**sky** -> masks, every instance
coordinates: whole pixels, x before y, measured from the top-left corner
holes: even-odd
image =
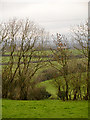
[[[14,17],[23,18],[29,18],[37,24],[38,24],[42,27],[44,27],[46,31],[48,31],[52,34],[59,32],[60,33],[65,34],[69,31],[71,26],[74,26],[84,22],[88,19],[88,0],[0,0],[0,20],[7,20]]]

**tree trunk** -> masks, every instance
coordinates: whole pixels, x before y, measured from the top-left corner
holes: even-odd
[[[68,83],[66,81],[66,98],[68,101]]]
[[[90,14],[87,15],[89,15],[88,18],[88,72],[87,76],[88,80],[87,78],[88,81],[87,84],[88,82],[87,87],[87,94],[90,101]],[[90,9],[90,1],[88,4],[88,12]]]
[[[76,98],[77,90],[75,90],[73,101],[74,100],[78,99]]]

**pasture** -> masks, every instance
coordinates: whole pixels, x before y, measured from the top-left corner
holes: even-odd
[[[38,61],[39,59],[40,56],[40,60],[44,60],[42,61],[47,60],[52,60],[53,58],[53,54],[51,50],[45,50],[41,51],[36,51],[33,53],[33,57],[32,57],[31,61]],[[5,63],[9,62],[10,58],[10,52],[4,52],[6,53],[2,56],[2,60],[0,60],[0,64],[2,62],[3,63]],[[74,49],[69,49],[70,54],[73,56],[73,57],[78,55],[80,57],[82,54],[82,52],[78,50]],[[18,54],[19,53],[15,52],[13,54],[14,59],[13,57],[14,61],[14,62],[18,61]],[[25,55],[29,55],[31,53],[28,52],[26,53],[25,54]],[[23,59],[23,57],[21,60],[22,63]],[[29,56],[28,59],[26,60],[29,60]],[[54,52],[55,52],[55,51],[54,50]],[[77,56],[77,58],[78,58],[78,57]]]
[[[80,100],[72,101],[74,100],[65,101],[57,100],[57,94],[58,90],[54,82],[54,78],[49,79],[44,81],[42,81],[37,85],[40,86],[44,86],[47,92],[48,91],[51,95],[51,97],[47,99],[43,100],[15,100],[3,99],[2,102],[2,117],[5,118],[88,118],[88,101]],[[68,64],[70,68],[71,67],[70,70],[72,70],[72,68],[71,66],[73,66],[78,63],[83,64],[83,62],[87,63],[87,59],[85,58],[75,58],[72,60],[68,60]],[[52,69],[52,67],[51,67],[49,62],[47,62],[47,64],[36,72],[35,77],[34,75],[33,80],[38,80],[37,77],[44,73],[42,72],[49,69],[53,70]],[[39,55],[43,56],[43,55],[47,56],[48,55],[52,55],[51,51],[43,51],[42,53],[38,51],[33,55],[39,56]],[[82,84],[86,85],[87,84],[83,82],[86,78],[86,72],[85,70],[82,74],[81,78]],[[9,61],[10,57],[11,56],[3,56],[2,59],[2,63],[6,63]],[[72,54],[75,56],[76,55],[81,55],[81,53],[76,50],[72,50]],[[62,86],[65,82],[64,78],[61,76],[60,76],[56,78],[58,81],[63,81],[63,82]],[[51,62],[60,69],[61,67],[60,63],[56,63],[58,62],[56,61]],[[39,60],[46,60],[51,59],[53,58],[43,57]],[[31,61],[38,61],[38,58],[33,56]],[[14,56],[14,61],[16,62],[18,58],[17,56]],[[70,76],[72,77],[74,73],[72,75],[72,73],[67,76],[70,80]],[[15,68],[17,64],[14,64],[13,70],[13,72]],[[69,86],[69,91],[74,88]],[[82,94],[82,96],[84,91],[81,86]],[[31,64],[34,66],[36,63]],[[8,55],[9,53],[10,52],[5,53]],[[13,54],[16,55],[16,52]],[[69,83],[70,85],[72,84],[70,83]],[[21,62],[23,61],[22,59]],[[86,88],[85,91],[86,93]],[[28,56],[28,53],[27,54]],[[86,67],[86,64],[85,65]],[[73,99],[73,96],[72,97]]]
[[[33,101],[13,100],[4,100],[3,98],[2,103],[2,117],[5,118],[88,118],[88,102],[86,101],[67,101],[63,102],[59,100],[47,100]]]

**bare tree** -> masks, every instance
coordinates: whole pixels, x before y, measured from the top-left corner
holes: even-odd
[[[89,97],[89,86],[90,88],[89,82],[89,78],[90,80],[89,75],[90,74],[89,67],[89,63],[90,63],[89,59],[90,55],[89,54],[88,39],[88,23],[84,24],[81,24],[73,28],[72,29],[72,39],[74,44],[74,48],[81,52],[85,58],[86,60],[87,61],[82,63],[86,64],[87,68],[87,79],[86,77],[87,85],[87,90],[86,99],[90,98]]]
[[[64,93],[62,94],[64,94],[63,101],[65,98],[64,99],[65,95],[67,100],[68,100],[69,86],[68,82],[69,84],[68,77],[68,66],[69,54],[70,54],[68,50],[68,46],[67,48],[65,41],[66,40],[65,36],[63,36],[57,33],[57,40],[55,42],[57,47],[56,50],[51,49],[54,56],[54,58],[57,62],[59,64],[55,65],[57,64],[53,64],[53,62],[50,62],[51,66],[55,68],[59,71],[61,76],[63,76],[64,80],[63,83],[65,81],[65,92],[63,91],[62,93],[61,90],[61,86],[59,82],[55,79],[56,83],[58,83],[58,94]],[[60,94],[59,96],[61,96]]]
[[[35,86],[39,81],[35,81],[32,79],[35,74],[35,73],[44,65],[40,63],[41,59],[41,57],[39,57],[38,56],[37,61],[39,61],[34,64],[32,64],[33,56],[34,54],[38,54],[39,51],[36,51],[38,47],[36,44],[37,44],[37,42],[43,35],[41,37],[42,30],[44,30],[40,28],[35,25],[35,23],[34,23],[28,19],[24,20],[13,19],[6,23],[2,24],[1,27],[3,28],[0,35],[1,37],[0,36],[2,43],[2,52],[5,53],[5,49],[7,53],[8,51],[10,55],[8,65],[3,68],[2,76],[3,90],[3,97],[5,98],[22,99],[27,99],[28,95],[29,91],[30,93],[30,88],[34,88]],[[6,28],[2,27],[5,26]],[[15,93],[15,94],[12,93],[16,92]],[[16,58],[15,56],[16,54]],[[16,61],[16,65],[15,63]],[[16,93],[16,97],[15,95]],[[7,48],[9,49],[6,49]]]

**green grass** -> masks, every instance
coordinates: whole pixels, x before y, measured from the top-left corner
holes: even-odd
[[[43,50],[41,51],[37,51],[33,52],[35,56],[36,55],[51,55],[52,53],[52,51],[50,50]],[[12,52],[4,52],[6,53],[3,53],[7,55],[11,53]],[[25,52],[26,55],[30,54],[30,52],[29,50],[26,54]],[[13,53],[14,55],[18,53],[16,52]]]
[[[2,61],[2,63],[6,63],[10,61],[10,57],[9,56],[7,57],[2,57],[2,60],[0,60],[0,64]],[[37,61],[44,60],[42,61],[46,60],[45,61],[50,59],[52,58],[39,58],[41,59],[33,57],[32,57],[31,61]],[[13,62],[18,62],[18,57],[16,56],[14,56],[14,58]],[[23,62],[23,58],[22,57],[21,62]],[[29,56],[27,60],[29,61]]]
[[[36,56],[41,55],[42,57],[42,55],[46,56],[44,55],[52,55],[53,54],[51,50],[45,50],[47,51],[44,50],[42,51],[36,51],[32,54],[34,55],[38,55]],[[72,55],[82,55],[82,50],[72,49],[69,50]],[[2,60],[3,64],[4,62],[8,62],[10,58],[9,56],[8,57],[4,57],[3,55]],[[18,57],[16,55],[14,58],[14,61],[17,61]],[[7,55],[10,55],[10,52],[5,52],[6,56]],[[34,59],[31,59],[35,61],[39,59],[37,58],[33,58]],[[42,60],[47,60],[49,58],[42,58]],[[29,52],[26,53],[27,55],[31,53]],[[18,53],[16,52],[14,52],[14,55]],[[51,59],[51,58],[50,57],[50,59]],[[21,61],[22,61],[22,60],[21,59]]]
[[[53,98],[57,98],[58,88],[54,78],[53,79],[44,81],[38,84],[41,86],[44,86],[46,88],[46,92],[47,91],[51,94]],[[86,71],[85,73],[84,71],[81,76],[81,82],[82,88],[81,86],[82,93],[83,95],[84,89],[83,91],[83,86],[87,85],[86,84],[86,80],[85,82],[87,75]],[[61,84],[61,87],[63,84],[65,87],[65,81],[63,77],[64,76],[60,76],[56,78],[58,82],[59,80]],[[73,86],[69,86],[69,88],[69,92],[72,88],[73,90]],[[77,76],[78,73],[73,73],[72,75]],[[70,74],[66,77],[68,77],[69,80],[71,75],[71,74]],[[73,81],[73,79],[69,81],[69,85],[70,85],[71,81]],[[62,87],[61,88],[61,90],[63,90]],[[73,99],[73,95],[72,93],[72,97]]]
[[[88,118],[88,102],[86,101],[67,101],[63,102],[59,100],[46,100],[34,101],[30,101],[8,100],[2,100],[2,117],[5,118]]]
[[[74,49],[69,49],[70,52],[74,55],[83,55],[83,54],[82,50]]]
[[[57,89],[53,83],[53,78],[52,80],[48,80],[40,83],[41,86],[45,86],[46,90],[47,91],[53,96],[51,97],[57,98]]]
[[[88,102],[86,101],[66,101],[64,102],[60,100],[53,100],[47,99],[49,100],[32,101],[10,100],[4,100],[3,98],[2,103],[2,112],[3,118],[88,118]],[[57,92],[57,88],[56,88],[53,83],[52,85],[53,80],[54,79],[46,81],[40,83],[40,85],[45,86],[47,91],[53,95],[51,96],[54,96],[55,97]],[[38,71],[37,72],[35,76],[37,76],[45,69],[51,68],[50,67],[49,62],[48,65],[42,68]],[[86,61],[87,60],[83,58],[79,59],[81,58],[77,59],[74,60],[77,62],[78,64],[78,62],[82,63],[82,60]],[[8,57],[3,57],[3,62],[8,60]],[[60,68],[61,66],[56,62],[52,62],[55,64]],[[72,64],[73,66],[73,63],[71,59],[70,65]],[[84,77],[81,79],[84,79],[85,75],[81,76]],[[18,57],[15,57],[15,62],[17,58]],[[49,53],[51,51],[47,51],[49,55]]]

